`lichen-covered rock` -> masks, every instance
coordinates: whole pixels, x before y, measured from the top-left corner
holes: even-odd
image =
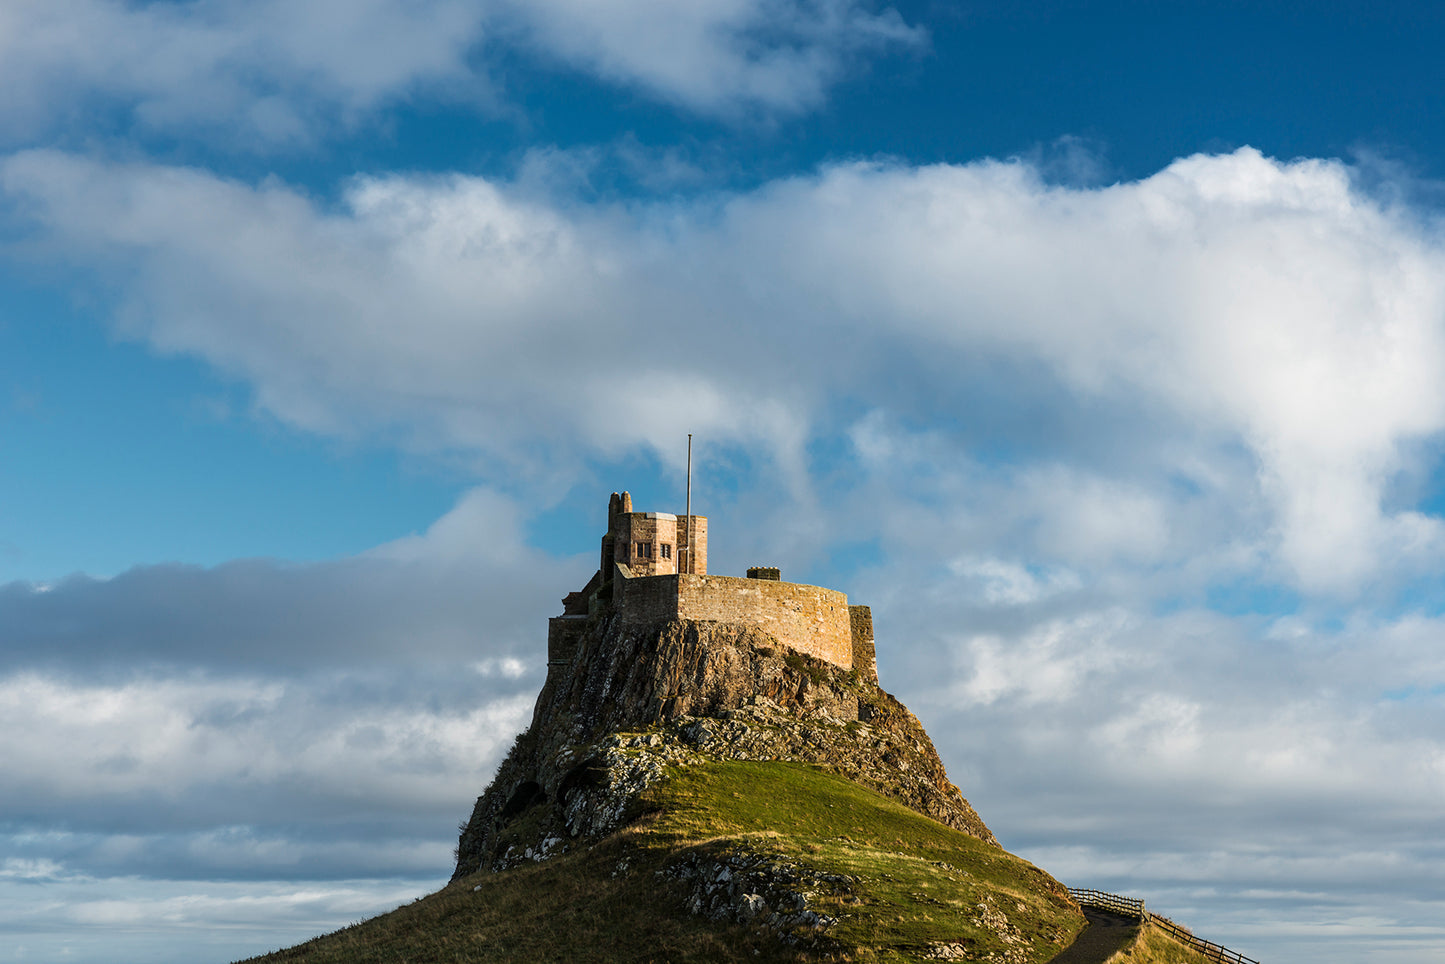
[[[787,760],[819,765],[892,798],[940,822],[996,845],[993,835],[948,778],[932,744],[919,722],[901,703],[855,673],[787,649],[756,627],[718,622],[674,621],[645,629],[627,628],[604,614],[587,627],[569,664],[553,666],[537,701],[531,727],[520,736],[461,833],[455,877],[565,852],[569,844],[544,848],[543,841],[597,837],[630,820],[640,793],[670,767],[711,759]]]
[[[812,898],[819,894],[836,895],[853,893],[859,879],[850,875],[821,873],[780,856],[737,846],[724,855],[695,850],[658,872],[658,876],[681,883],[688,912],[715,920],[748,923],[769,929],[784,942],[795,946],[814,947],[827,942],[827,931],[838,919],[811,909]]]

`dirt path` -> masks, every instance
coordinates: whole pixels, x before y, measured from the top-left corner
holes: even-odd
[[[1105,912],[1091,907],[1083,907],[1084,912],[1089,921],[1088,925],[1078,936],[1073,944],[1051,960],[1048,964],[1102,964],[1111,955],[1125,946],[1138,930],[1139,924],[1138,920]]]

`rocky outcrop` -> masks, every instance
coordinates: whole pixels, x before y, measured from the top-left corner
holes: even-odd
[[[838,921],[809,907],[818,895],[852,895],[859,879],[853,875],[821,873],[775,854],[761,853],[746,847],[735,847],[723,855],[694,851],[656,874],[680,883],[685,887],[685,904],[690,912],[717,921],[730,921],[764,927],[794,946],[817,946],[826,929]]]
[[[455,877],[561,853],[583,840],[608,833],[636,815],[639,795],[669,767],[719,759],[786,760],[819,765],[892,798],[940,822],[996,845],[993,836],[949,778],[920,723],[901,703],[858,674],[783,647],[757,627],[719,622],[675,621],[642,628],[623,626],[613,615],[596,617],[579,639],[571,662],[551,666],[528,730],[521,735],[461,831]]]

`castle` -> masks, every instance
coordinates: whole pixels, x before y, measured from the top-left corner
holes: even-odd
[[[821,587],[783,582],[778,568],[750,567],[746,578],[707,574],[707,517],[633,511],[629,492],[610,496],[607,531],[602,538],[600,568],[580,591],[570,593],[563,599],[564,613],[549,620],[548,654],[549,668],[570,665],[589,618],[610,610],[625,627],[643,628],[674,620],[711,621],[752,625],[767,633],[785,647],[853,671],[870,683],[877,683],[871,612],[867,606],[849,605],[846,594]]]
[[[580,590],[565,595],[562,614],[549,620],[547,674],[531,718],[475,807],[459,839],[454,878],[556,856],[611,832],[637,815],[639,795],[675,764],[714,761],[786,761],[822,768],[996,847],[997,842],[951,781],[917,718],[878,685],[870,609],[829,588],[783,582],[777,568],[753,567],[745,578],[708,574],[708,520],[701,516],[633,511],[632,498],[627,492],[611,494],[598,569]]]

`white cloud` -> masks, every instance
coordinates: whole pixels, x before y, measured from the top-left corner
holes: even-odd
[[[450,693],[438,679],[394,667],[383,682],[342,668],[286,680],[186,674],[138,676],[125,683],[87,682],[35,672],[0,675],[0,724],[8,736],[0,760],[0,804],[10,816],[1,838],[8,856],[0,867],[0,909],[13,945],[46,960],[73,953],[90,960],[191,960],[204,943],[219,960],[257,953],[346,925],[437,888],[449,873],[457,825],[530,715],[538,679],[504,671],[473,675],[467,693]],[[98,944],[122,922],[128,930],[122,946],[107,951]],[[0,959],[25,960],[20,950],[7,950]]]
[[[1095,741],[1114,753],[1147,757],[1152,762],[1160,762],[1172,768],[1191,760],[1200,747],[1201,739],[1199,724],[1200,706],[1192,700],[1164,694],[1152,694],[1147,696],[1127,714],[1112,719],[1100,726],[1094,737]]]
[[[265,814],[254,801],[274,797],[296,821],[323,802],[341,812],[376,807],[412,814],[460,811],[528,719],[534,679],[508,686],[478,686],[475,705],[436,708],[350,693],[350,703],[339,705],[326,690],[348,688],[344,677],[332,683],[225,679],[201,682],[165,677],[139,679],[123,685],[71,683],[32,672],[0,678],[0,720],[8,732],[28,734],[9,748],[2,764],[10,810],[36,807],[77,816],[100,799],[115,807],[147,803],[161,813],[186,808],[189,822],[201,819],[226,823],[269,823],[283,819],[274,809]],[[150,832],[160,832],[166,822],[159,817]]]
[[[963,579],[977,584],[979,595],[984,603],[991,605],[1016,606],[1034,603],[1057,593],[1081,588],[1081,581],[1076,574],[1067,570],[1037,573],[1020,564],[1001,559],[964,556],[948,562],[948,570]]]
[[[1040,547],[1051,556],[1093,569],[1116,558],[1149,563],[1167,555],[1171,533],[1167,517],[1169,507],[1164,498],[1137,485],[1077,472],[1069,468],[1054,466],[1031,471],[1018,482],[1027,490],[1021,496],[1040,513]]]
[[[198,3],[128,2],[121,0],[18,0],[0,13],[0,80],[11,93],[1,120],[22,135],[41,132],[69,118],[114,105],[129,110],[145,127],[196,129],[221,134],[238,129],[263,144],[310,140],[315,122],[364,112],[425,85],[482,85],[466,62],[467,49],[480,38],[487,7],[462,0],[335,2],[331,0],[240,2],[213,0]]]
[[[260,405],[309,430],[345,433],[403,428],[416,445],[477,451],[523,471],[545,472],[591,453],[619,454],[643,446],[670,452],[683,432],[765,447],[779,464],[794,464],[837,398],[863,398],[887,423],[953,412],[965,419],[965,438],[934,437],[956,453],[970,432],[1009,431],[1014,410],[1047,402],[1057,424],[1017,422],[1019,432],[1063,432],[1036,444],[1073,447],[1041,462],[1011,454],[1004,459],[1057,517],[1039,520],[1038,546],[1065,564],[1111,558],[1149,565],[1186,543],[1194,553],[1239,554],[1308,592],[1356,593],[1388,568],[1418,573],[1440,556],[1439,520],[1382,502],[1387,488],[1445,423],[1441,322],[1445,315],[1445,249],[1437,229],[1357,192],[1344,165],[1320,161],[1274,162],[1246,149],[1228,156],[1187,158],[1148,179],[1098,190],[1047,186],[1018,163],[918,168],[844,165],[723,199],[588,207],[474,177],[358,179],[334,213],[273,182],[256,188],[188,170],[100,163],[43,151],[11,156],[0,169],[0,184],[48,236],[131,277],[127,329],[164,350],[194,353],[253,382]],[[1227,505],[1246,530],[1216,532],[1189,507]]]
[[[683,4],[652,4],[626,0],[530,0],[523,15],[530,35],[543,52],[608,79],[642,87],[661,99],[705,112],[732,115],[753,107],[793,112],[818,105],[852,56],[895,46],[922,46],[924,31],[906,24],[892,8],[873,14],[856,0],[806,0],[789,3],[761,3],[754,0],[704,0]]]
[[[579,4],[573,0],[409,0],[205,0],[189,3],[136,0],[13,0],[0,11],[0,84],[8,93],[0,114],[0,136],[18,142],[68,129],[69,123],[118,109],[146,130],[199,132],[257,149],[304,143],[423,90],[500,110],[488,65],[517,43],[559,63],[702,113],[735,115],[747,107],[791,113],[817,105],[852,55],[922,41],[894,12],[870,13],[855,0],[799,0],[782,4],[737,0],[661,5],[631,0]]]
[[[0,878],[27,880],[39,880],[56,878],[63,868],[57,861],[46,859],[26,859],[9,857],[0,863]]]
[[[472,561],[502,565],[513,564],[546,566],[545,556],[526,546],[522,529],[524,520],[518,504],[490,490],[478,488],[465,493],[454,507],[430,526],[424,534],[407,536],[368,550],[363,557],[407,562]]]
[[[1111,639],[1124,628],[1129,618],[1120,611],[1051,622],[1021,637],[1005,639],[994,636],[975,636],[952,646],[955,676],[954,697],[959,703],[988,705],[1008,696],[1029,704],[1045,702],[1072,702],[1088,677],[1124,658]]]

